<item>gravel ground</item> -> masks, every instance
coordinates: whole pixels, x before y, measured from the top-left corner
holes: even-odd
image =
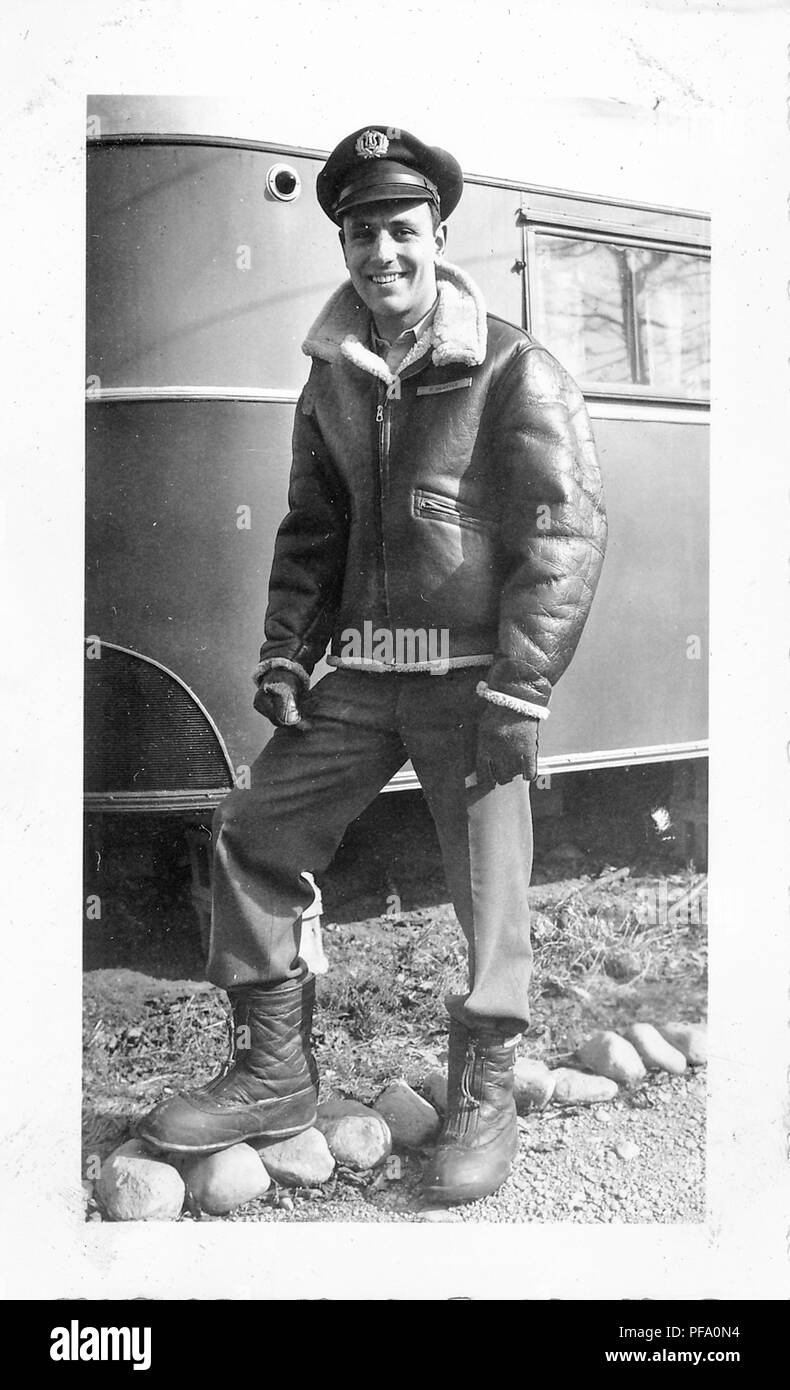
[[[644,912],[660,891],[671,904],[701,880],[694,866],[679,863],[670,843],[651,846],[638,831],[659,787],[635,781],[627,801],[628,779],[594,800],[577,798],[560,821],[537,824],[532,898],[535,962],[532,1023],[518,1050],[551,1066],[566,1065],[575,1048],[597,1028],[619,1029],[633,1021],[702,1020],[706,1011],[706,908],[703,894],[693,915],[667,922]],[[219,1219],[232,1221],[688,1223],[704,1221],[705,1072],[689,1071],[681,1078],[658,1074],[609,1103],[592,1107],[550,1108],[520,1119],[521,1143],[509,1180],[495,1195],[472,1204],[428,1210],[419,1196],[424,1153],[398,1153],[381,1169],[365,1176],[339,1170],[321,1190],[277,1190]],[[447,897],[431,822],[417,803],[387,797],[360,826],[324,881],[324,941],[332,970],[319,979],[314,1044],[325,1099],[348,1096],[370,1105],[389,1082],[403,1076],[418,1092],[446,1042],[445,989],[463,988],[466,961],[462,938]],[[101,892],[102,921],[86,924],[84,1154],[103,1158],[131,1135],[134,1119],[166,1094],[208,1080],[227,1055],[226,996],[206,983],[185,857],[172,837],[143,841],[122,828],[122,837],[104,837],[89,889]],[[398,913],[384,911],[397,895]]]
[[[687,1223],[704,1221],[705,1077],[702,1073],[650,1081],[629,1097],[601,1106],[568,1110],[551,1109],[519,1120],[521,1143],[509,1180],[496,1194],[473,1203],[447,1208],[426,1207],[419,1197],[420,1158],[403,1157],[401,1179],[388,1179],[383,1173],[363,1190],[341,1175],[321,1198],[309,1193],[281,1191],[266,1200],[250,1203],[227,1219],[242,1221],[314,1221],[413,1222],[417,1221],[627,1223]],[[275,1204],[285,1196],[285,1209]]]
[[[411,1222],[415,1221],[629,1223],[686,1223],[704,1220],[705,1072],[701,1068],[677,1077],[655,1073],[632,1091],[621,1089],[614,1101],[589,1107],[550,1107],[519,1119],[520,1147],[507,1183],[495,1195],[471,1204],[442,1209],[426,1208],[420,1194],[421,1172],[429,1151],[397,1152],[382,1168],[365,1175],[340,1169],[322,1189],[271,1188],[265,1197],[218,1219],[238,1221]],[[104,1157],[132,1134],[133,1120],[163,1095],[205,1078],[226,1054],[223,995],[209,985],[186,981],[164,982],[123,970],[94,972],[86,981],[86,1104],[84,1153]],[[419,1090],[421,1076],[434,1069],[444,1033],[384,1039],[376,1049],[330,1029],[329,1038],[317,1046],[322,1075],[322,1096],[352,1094],[369,1105],[384,1083],[404,1073]],[[599,1025],[615,1026],[638,1012],[638,986],[614,984],[601,976],[599,982],[588,980],[583,999],[550,996],[542,1001],[543,1022],[535,1024],[535,1040],[524,1039],[520,1051],[529,1056],[544,1050],[545,1039],[562,1035],[578,1040]]]

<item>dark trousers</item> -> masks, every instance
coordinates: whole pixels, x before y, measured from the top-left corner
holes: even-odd
[[[305,969],[299,955],[301,914],[313,897],[302,871],[320,874],[328,867],[347,827],[410,756],[437,829],[449,891],[468,945],[469,995],[448,1006],[467,1023],[492,1022],[514,1034],[528,1026],[528,990],[532,964],[527,891],[532,867],[532,830],[528,783],[520,777],[505,785],[478,785],[474,775],[478,720],[486,705],[474,692],[481,671],[471,668],[435,675],[370,674],[340,669],[322,678],[301,701],[302,723],[277,730],[251,769],[251,788],[234,790],[217,809],[214,825],[213,909],[208,978],[223,988],[249,983],[275,983],[297,978]]]

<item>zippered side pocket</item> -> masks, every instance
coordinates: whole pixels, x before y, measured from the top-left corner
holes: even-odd
[[[468,506],[448,497],[423,489],[416,489],[414,495],[414,514],[417,518],[440,521],[482,531],[491,531],[496,523],[493,517],[481,514]]]

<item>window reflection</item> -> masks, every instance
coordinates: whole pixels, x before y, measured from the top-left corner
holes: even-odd
[[[627,246],[537,233],[534,320],[536,334],[581,383],[638,386],[677,396],[703,396],[709,391],[710,330],[709,264],[706,258],[687,253]]]

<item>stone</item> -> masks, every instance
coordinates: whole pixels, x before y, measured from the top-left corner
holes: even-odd
[[[264,1195],[270,1186],[270,1178],[256,1151],[250,1144],[240,1143],[217,1153],[193,1157],[183,1166],[188,1192],[196,1206],[202,1211],[212,1215],[222,1215],[237,1207]]]
[[[439,1133],[440,1121],[437,1111],[404,1081],[397,1081],[385,1089],[375,1103],[375,1109],[382,1115],[390,1130],[393,1143],[409,1148],[418,1148],[433,1141]]]
[[[553,1071],[554,1085],[552,1097],[554,1103],[560,1105],[593,1105],[612,1100],[618,1093],[617,1083],[611,1079],[598,1075],[592,1075],[568,1068],[558,1068]]]
[[[355,1171],[365,1171],[381,1162],[391,1152],[392,1138],[385,1120],[376,1110],[353,1099],[338,1099],[322,1103],[318,1108],[316,1127],[324,1134],[331,1152],[338,1163]],[[357,1123],[344,1123],[352,1120]]]
[[[631,1043],[613,1031],[599,1031],[586,1040],[578,1050],[576,1055],[580,1064],[597,1075],[606,1077],[626,1086],[632,1086],[643,1080],[646,1074],[646,1069],[639,1054]]]
[[[353,1114],[341,1115],[324,1122],[322,1131],[331,1154],[338,1164],[359,1172],[374,1168],[391,1153],[392,1141],[389,1129],[382,1116],[369,1111],[367,1115]]]
[[[185,1196],[184,1181],[174,1166],[156,1155],[140,1140],[133,1139],[120,1146],[104,1160],[100,1175],[95,1185],[94,1194],[105,1215],[112,1221],[135,1221],[176,1220],[181,1212]]]
[[[438,1223],[458,1222],[461,1218],[458,1214],[446,1208],[433,1208],[429,1209],[424,1209],[420,1214],[420,1219],[427,1222]]]
[[[317,1127],[312,1127],[297,1135],[281,1141],[258,1140],[255,1145],[258,1154],[269,1175],[277,1182],[287,1186],[304,1187],[316,1186],[328,1181],[334,1172],[335,1162],[324,1135]]]
[[[682,1074],[686,1068],[686,1059],[682,1052],[668,1042],[655,1027],[645,1022],[637,1022],[622,1031],[622,1036],[634,1046],[648,1070],[662,1070],[675,1075]]]
[[[640,1151],[639,1147],[634,1141],[628,1140],[624,1140],[614,1143],[613,1148],[614,1152],[622,1161],[629,1162],[639,1156]]]
[[[639,975],[642,969],[642,962],[638,952],[626,948],[615,948],[607,953],[604,959],[603,966],[606,974],[617,981],[626,982],[633,980]]]
[[[543,1062],[518,1057],[514,1066],[514,1097],[517,1109],[521,1113],[532,1110],[542,1110],[549,1102],[554,1091],[555,1076]]]
[[[423,1084],[429,1100],[439,1113],[445,1113],[447,1109],[447,1099],[448,1081],[445,1072],[440,1070],[435,1070],[428,1075]]]
[[[671,1022],[657,1025],[659,1032],[669,1044],[679,1050],[691,1066],[704,1066],[707,1062],[707,1040],[705,1024],[699,1023]]]

